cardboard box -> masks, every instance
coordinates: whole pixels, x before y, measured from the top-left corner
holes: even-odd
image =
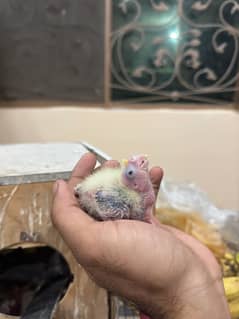
[[[83,269],[79,266],[69,250],[51,223],[50,214],[52,199],[52,182],[31,183],[30,179],[26,184],[0,185],[0,312],[6,311],[0,314],[0,319],[14,318],[5,314],[10,312],[14,313],[16,318],[21,314],[24,319],[50,318],[59,319],[103,319],[108,318],[109,313],[107,292],[94,284]],[[38,173],[48,173],[55,170],[71,170],[85,150],[77,145],[56,145],[42,145],[15,146],[0,146],[0,153],[1,164],[0,173],[1,181],[18,176],[34,176],[34,170]],[[63,154],[67,154],[62,161],[58,158]],[[45,159],[49,153],[49,161]],[[62,151],[57,153],[57,147]],[[71,147],[73,152],[68,152]]]

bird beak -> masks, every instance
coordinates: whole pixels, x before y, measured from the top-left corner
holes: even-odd
[[[122,162],[122,164],[125,168],[127,166],[129,161],[127,159],[123,159]]]

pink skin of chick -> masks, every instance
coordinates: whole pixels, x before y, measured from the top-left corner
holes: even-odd
[[[137,167],[148,172],[149,161],[148,160],[147,155],[136,155],[132,156],[128,162],[129,163],[135,164]]]
[[[122,175],[122,181],[124,185],[134,190],[139,193],[143,196],[145,213],[144,220],[147,222],[151,223],[151,218],[153,213],[153,209],[155,202],[156,197],[154,191],[150,178],[148,171],[148,161],[146,156],[141,155],[132,157],[129,161],[124,161],[125,169]]]

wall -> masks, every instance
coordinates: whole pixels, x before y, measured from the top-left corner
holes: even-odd
[[[176,110],[172,109],[154,110],[126,110],[120,109],[108,110],[104,109],[72,107],[16,108],[12,107],[0,109],[0,143],[38,142],[59,141],[77,141],[84,140],[97,146],[114,157],[119,159],[134,153],[141,152],[149,154],[152,164],[158,164],[163,167],[167,176],[179,181],[193,181],[208,193],[210,198],[220,207],[235,209],[239,210],[239,113],[232,110]]]

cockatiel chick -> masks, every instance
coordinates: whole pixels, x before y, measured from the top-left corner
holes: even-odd
[[[80,207],[86,211],[91,216],[100,221],[122,219],[132,219],[150,222],[152,214],[153,206],[155,202],[155,196],[148,170],[148,160],[146,156],[142,155],[138,155],[124,161],[120,168],[101,168],[88,177],[75,187],[75,195],[79,202]]]

